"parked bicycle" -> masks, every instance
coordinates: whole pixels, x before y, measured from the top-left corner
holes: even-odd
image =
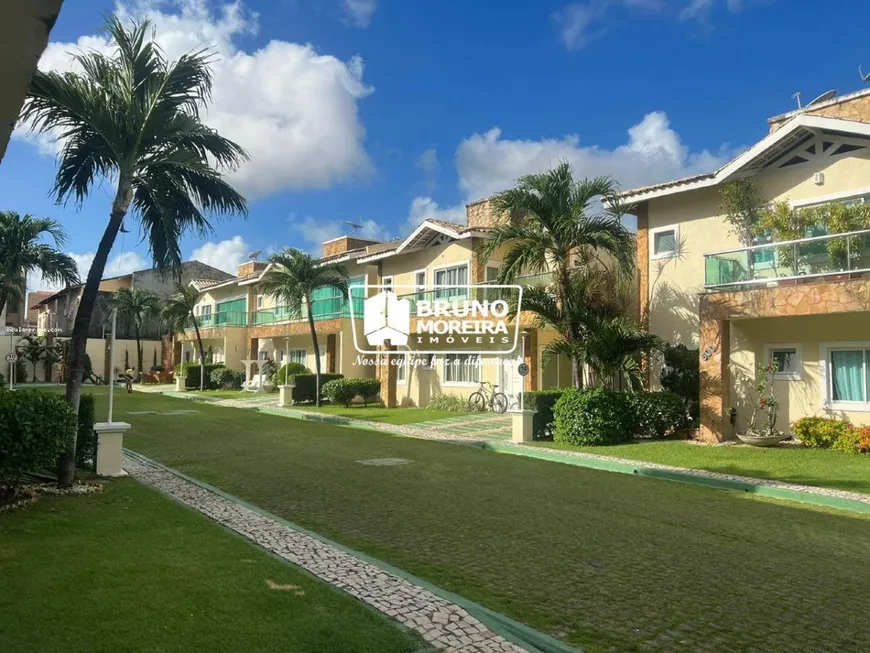
[[[501,414],[505,413],[508,407],[509,403],[507,396],[502,393],[497,391],[498,386],[487,382],[480,382],[480,388],[469,397],[468,407],[470,412],[476,411],[479,412],[489,409],[496,413]]]

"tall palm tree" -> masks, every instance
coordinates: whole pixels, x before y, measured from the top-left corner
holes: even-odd
[[[212,77],[208,53],[199,50],[169,62],[155,42],[149,23],[134,23],[127,29],[116,16],[108,18],[108,31],[114,42],[114,52],[108,56],[95,50],[74,55],[81,72],[35,72],[21,118],[35,131],[59,133],[63,142],[53,192],[59,203],[72,198],[78,205],[105,179],[116,185],[107,225],[90,266],[74,324],[66,396],[78,410],[87,335],[98,290],[110,251],[129,211],[137,218],[144,238],[148,240],[157,269],[172,269],[181,263],[180,238],[189,229],[204,237],[212,230],[207,214],[247,214],[246,200],[225,181],[220,172],[236,166],[247,156],[242,148],[202,123],[199,110],[211,99]],[[58,473],[60,486],[70,485],[74,474],[75,438],[73,433],[60,459]]]
[[[8,301],[13,299],[24,305],[26,297],[26,278],[28,274],[39,272],[47,282],[71,285],[79,283],[77,264],[71,257],[59,251],[56,247],[62,247],[66,242],[66,235],[60,223],[46,218],[38,218],[28,215],[21,216],[14,211],[1,211],[0,216],[0,313],[2,313]],[[55,246],[40,241],[47,236],[53,241]]]
[[[194,286],[177,283],[175,287],[176,293],[163,301],[160,313],[161,320],[167,325],[173,334],[182,333],[192,325],[195,331],[201,364],[200,374],[201,390],[204,390],[204,350],[195,310],[201,294]]]
[[[630,318],[625,316],[610,317],[602,315],[595,318],[589,325],[584,344],[584,354],[589,365],[606,384],[614,388],[620,378],[626,379],[634,392],[641,390],[643,385],[643,375],[641,356],[661,347],[663,342],[656,336],[646,331]]]
[[[290,317],[301,317],[306,306],[315,359],[316,405],[320,406],[320,379],[321,373],[320,352],[312,308],[312,295],[316,289],[326,287],[333,288],[346,298],[348,291],[348,275],[343,265],[339,263],[321,263],[315,258],[297,249],[287,248],[268,257],[270,266],[259,283],[259,288],[263,293],[272,295],[280,302],[286,306]]]
[[[633,266],[634,236],[621,222],[622,208],[602,201],[614,195],[618,187],[614,181],[605,177],[576,181],[569,163],[561,163],[549,171],[521,177],[513,188],[497,194],[494,199],[495,208],[511,219],[498,223],[491,231],[477,255],[484,263],[501,251],[502,265],[499,272],[499,283],[511,283],[520,275],[553,272],[552,294],[563,315],[562,332],[571,352],[574,385],[579,388],[583,385],[582,362],[578,347],[583,335],[582,307],[572,306],[572,268],[578,259],[585,264],[607,257],[612,258],[622,270],[628,272]]]
[[[153,292],[140,288],[121,288],[108,300],[108,307],[125,317],[133,323],[137,349],[137,376],[141,378],[142,370],[142,362],[141,331],[149,319],[157,314],[160,307],[159,298]]]

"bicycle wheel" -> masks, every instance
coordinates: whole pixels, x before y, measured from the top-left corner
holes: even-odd
[[[494,393],[492,400],[492,409],[494,413],[501,414],[505,413],[508,407],[508,400],[506,396],[502,393]]]
[[[468,402],[468,408],[469,412],[482,412],[486,407],[486,399],[481,391],[477,391],[470,396]]]

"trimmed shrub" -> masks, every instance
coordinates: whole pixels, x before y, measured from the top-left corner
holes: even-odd
[[[673,346],[666,342],[663,350],[664,364],[660,374],[660,381],[663,389],[674,393],[682,397],[693,424],[697,424],[699,420],[700,368],[699,349],[690,349],[681,344]]]
[[[70,405],[62,395],[35,391],[20,391],[16,392],[0,392],[0,496],[13,496],[19,487],[23,473],[29,471],[52,466],[67,440],[77,430],[77,418]]]
[[[796,421],[793,426],[794,436],[805,446],[811,448],[832,448],[840,438],[846,436],[853,427],[848,421],[829,418],[815,417],[805,417]]]
[[[652,438],[662,438],[674,433],[688,424],[689,419],[684,398],[672,392],[643,392],[631,395],[631,401],[636,419],[635,435]]]
[[[349,406],[358,393],[358,388],[357,379],[350,379],[343,378],[332,380],[322,385],[322,393],[331,403]]]
[[[96,470],[97,436],[94,430],[95,418],[95,403],[94,396],[90,394],[81,394],[77,424],[76,468]]]
[[[193,362],[187,362],[176,366],[175,374],[186,377],[185,388],[197,390],[200,388],[200,380],[201,368],[204,367],[205,379],[204,389],[218,389],[212,384],[211,375],[214,370],[225,367],[224,363],[214,364],[208,364],[201,366],[197,363]]]
[[[589,391],[574,389],[566,390],[554,407],[554,440],[561,443],[585,446],[617,444],[628,440],[632,437],[635,420],[629,395],[601,388],[597,388]]]
[[[357,395],[363,399],[365,407],[367,405],[369,400],[375,398],[379,394],[381,386],[380,380],[373,378],[356,378],[350,380],[355,384]]]
[[[316,393],[316,375],[312,374],[298,374],[288,378],[288,383],[295,386],[292,392],[293,401],[297,403],[314,402]],[[321,374],[321,397],[323,394],[323,386],[332,380],[344,378],[342,374]]]
[[[223,367],[212,370],[210,377],[210,386],[218,389],[233,390],[240,390],[245,379],[245,372],[240,370],[235,370]]]
[[[863,453],[870,453],[870,426],[854,427],[840,436],[834,444],[833,448],[843,452],[856,454]]]
[[[525,392],[523,400],[524,409],[537,411],[533,418],[533,439],[538,440],[553,441],[554,419],[553,408],[566,390],[561,388],[544,390]]]
[[[295,362],[291,362],[283,365],[279,368],[272,379],[272,382],[276,385],[284,385],[285,373],[287,379],[298,374],[309,374],[311,373],[305,365]]]
[[[432,409],[453,412],[468,412],[468,399],[466,398],[451,394],[436,394],[425,407]]]

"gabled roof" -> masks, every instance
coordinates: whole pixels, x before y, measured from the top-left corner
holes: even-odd
[[[838,136],[853,136],[863,138],[870,138],[870,124],[833,118],[801,114],[796,116],[776,131],[771,133],[752,147],[715,172],[624,191],[613,197],[621,203],[634,204],[669,195],[718,185],[739,177],[752,175],[796,149],[817,135],[828,134]]]

